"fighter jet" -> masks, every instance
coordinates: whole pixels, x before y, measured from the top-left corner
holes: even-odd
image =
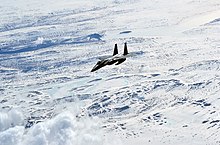
[[[113,56],[106,58],[103,59],[98,61],[96,65],[92,68],[91,72],[93,72],[107,65],[114,65],[112,64],[118,65],[122,63],[126,60],[126,55],[128,55],[129,54],[127,49],[127,45],[125,42],[124,47],[124,51],[123,55],[119,55],[118,52],[118,48],[116,43],[114,48],[113,55]]]

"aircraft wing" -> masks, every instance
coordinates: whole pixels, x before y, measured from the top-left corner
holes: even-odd
[[[116,56],[108,55],[100,56],[96,57],[100,60],[109,59],[113,58],[114,59],[116,59],[125,58],[139,56],[137,55],[141,55],[145,52],[141,51],[137,51],[135,52],[131,52],[126,55],[114,55]]]

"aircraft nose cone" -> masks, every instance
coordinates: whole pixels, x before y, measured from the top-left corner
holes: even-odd
[[[97,70],[97,66],[94,66],[91,71],[92,72],[96,71]]]
[[[93,72],[101,68],[101,66],[96,64],[92,69],[91,72]]]
[[[94,68],[90,71],[93,72],[97,70]]]
[[[92,68],[91,72],[93,72],[107,65],[108,61],[109,60],[102,60],[104,61],[100,61]]]

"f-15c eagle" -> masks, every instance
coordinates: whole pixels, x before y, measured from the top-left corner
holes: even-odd
[[[122,63],[126,60],[126,55],[128,55],[129,54],[127,49],[127,45],[125,42],[124,47],[124,53],[121,55],[118,54],[118,49],[117,44],[115,44],[114,49],[113,56],[108,57],[98,61],[96,65],[92,68],[91,72],[93,72],[107,65],[114,65],[112,64],[118,65]]]

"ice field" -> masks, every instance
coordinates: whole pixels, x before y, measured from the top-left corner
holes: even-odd
[[[81,1],[73,0],[37,0],[33,1],[27,0],[9,0],[1,2],[0,7],[0,135],[0,145],[133,145],[137,144],[152,145],[220,145],[220,0],[214,0],[132,0],[85,0]],[[118,44],[119,53],[123,54],[123,45],[127,42],[129,52],[134,55],[126,59],[126,61],[118,66],[114,65],[104,67],[94,72],[90,72],[99,59],[112,54],[114,43]]]

